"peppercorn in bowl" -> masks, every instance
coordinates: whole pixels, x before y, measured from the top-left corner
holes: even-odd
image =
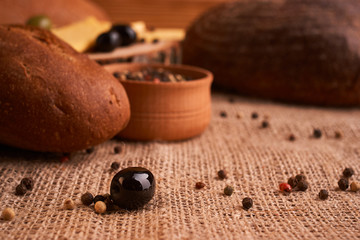
[[[128,95],[131,108],[131,118],[127,127],[119,133],[119,137],[135,140],[182,140],[200,135],[206,129],[210,122],[211,112],[211,98],[210,89],[213,78],[212,72],[196,67],[182,65],[146,64],[134,63],[127,64],[113,64],[105,66],[123,85]]]

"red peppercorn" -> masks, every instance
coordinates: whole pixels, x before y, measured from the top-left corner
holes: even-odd
[[[291,187],[288,183],[281,183],[279,186],[280,191],[291,192],[292,188]]]

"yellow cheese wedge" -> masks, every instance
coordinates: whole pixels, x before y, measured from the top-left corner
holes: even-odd
[[[143,35],[143,36],[146,41],[146,42],[150,42],[154,40],[154,39],[163,40],[171,40],[180,41],[184,39],[185,35],[185,30],[180,28],[157,28],[153,31],[146,31]]]
[[[136,22],[131,22],[130,25],[132,29],[136,32],[137,36],[138,40],[139,39],[143,38],[146,31],[147,31],[145,22],[143,21],[134,21]]]
[[[57,28],[50,30],[58,37],[72,46],[76,50],[79,52],[83,52],[93,46],[95,42],[97,37],[102,33],[108,31],[111,27],[111,22],[102,21],[98,21],[95,17],[89,17],[85,19],[63,27]]]

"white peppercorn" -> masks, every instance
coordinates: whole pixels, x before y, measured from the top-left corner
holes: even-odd
[[[75,205],[73,200],[69,198],[65,200],[64,203],[64,208],[68,210],[71,210],[75,208]]]
[[[99,214],[107,212],[106,211],[106,204],[102,201],[97,201],[95,204],[94,208],[96,213],[100,213]]]
[[[11,208],[6,208],[2,211],[2,215],[1,215],[3,220],[9,221],[13,219],[15,217],[15,213],[13,209]]]

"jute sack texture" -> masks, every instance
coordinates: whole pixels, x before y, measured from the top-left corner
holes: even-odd
[[[122,140],[110,140],[96,147],[94,153],[78,152],[71,155],[70,161],[61,163],[59,155],[23,151],[2,146],[0,150],[0,194],[1,210],[11,206],[17,214],[13,221],[0,220],[0,239],[360,239],[360,192],[338,191],[337,184],[344,167],[354,167],[355,175],[350,179],[360,181],[360,127],[359,123],[360,109],[348,109],[316,108],[255,101],[234,96],[215,93],[213,97],[212,121],[208,129],[200,136],[189,140],[176,142],[130,142]],[[157,189],[154,199],[142,209],[135,211],[119,211],[98,215],[92,208],[80,205],[80,195],[87,191],[97,194],[107,193],[114,173],[109,170],[113,161],[118,161],[121,167],[140,166],[150,169],[156,177]],[[294,192],[286,196],[278,191],[278,184],[301,172],[307,176],[311,187],[305,192]],[[15,196],[14,191],[21,178],[31,176],[35,181],[34,189],[23,196]],[[62,203],[67,198],[74,199],[77,207],[73,210],[63,210]],[[248,211],[243,210],[241,202],[244,197],[251,197],[255,205]],[[330,195],[327,201],[318,200],[319,189],[327,189]],[[224,180],[216,179],[217,172],[220,168],[228,171],[228,178]],[[232,196],[223,196],[223,188],[230,184],[235,190]],[[323,135],[319,140],[311,137],[314,128],[320,128]],[[206,187],[200,190],[194,189],[197,181],[205,182]],[[261,122],[267,116],[269,123],[269,128],[261,128]],[[334,131],[342,131],[344,137],[337,140],[334,136]],[[114,146],[121,146],[122,151],[118,154],[114,153]],[[297,139],[291,143],[288,139],[289,134],[294,134]],[[251,112],[259,113],[259,119],[251,119]],[[219,115],[224,110],[226,117]],[[229,102],[230,96],[235,101]]]

